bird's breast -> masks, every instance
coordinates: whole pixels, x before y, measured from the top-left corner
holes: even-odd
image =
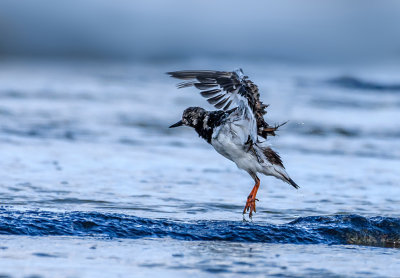
[[[248,138],[241,128],[238,126],[230,124],[227,124],[222,126],[215,129],[213,133],[211,143],[217,152],[229,159],[235,162],[237,159],[246,155],[245,144]]]

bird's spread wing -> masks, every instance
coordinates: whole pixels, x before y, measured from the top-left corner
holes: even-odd
[[[218,109],[227,110],[239,106],[240,101],[244,101],[251,109],[257,122],[257,134],[265,139],[269,135],[275,135],[275,132],[279,126],[269,126],[264,120],[263,115],[266,114],[266,108],[269,107],[261,102],[258,87],[244,75],[242,70],[239,69],[232,72],[223,71],[201,70],[190,70],[170,72],[166,73],[172,77],[184,80],[187,80],[178,84],[178,88],[192,87],[193,86],[202,91],[199,93],[208,100],[208,102]]]
[[[253,98],[251,94],[247,89],[244,82],[244,77],[242,72],[235,73],[237,72],[214,71],[206,70],[192,71],[189,70],[185,71],[168,72],[171,77],[189,81],[182,82],[178,84],[178,88],[184,88],[193,86],[201,90],[201,95],[207,99],[207,101],[218,109],[227,110],[231,107],[236,107],[241,99],[249,103],[253,102]]]

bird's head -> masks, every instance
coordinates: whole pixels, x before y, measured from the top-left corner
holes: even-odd
[[[203,115],[207,112],[203,108],[197,107],[190,107],[185,110],[184,111],[182,115],[182,120],[181,120],[174,124],[169,127],[172,128],[184,125],[192,127],[196,126],[200,120],[205,116]]]

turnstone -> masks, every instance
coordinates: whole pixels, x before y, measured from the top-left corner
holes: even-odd
[[[261,103],[258,87],[244,75],[242,69],[238,69],[232,72],[204,70],[191,70],[168,72],[171,77],[187,80],[178,84],[177,88],[195,87],[201,90],[200,94],[211,104],[219,110],[215,111],[208,111],[199,107],[190,107],[185,110],[180,121],[170,126],[172,128],[184,125],[194,128],[198,135],[206,140],[219,153],[236,164],[238,168],[245,170],[254,180],[255,184],[247,199],[243,212],[243,216],[249,211],[249,218],[252,218],[253,211],[256,212],[256,195],[261,182],[256,173],[277,177],[297,189],[299,187],[288,175],[279,155],[266,144],[267,136],[275,136],[275,131],[282,125],[270,126],[264,119],[268,105]]]

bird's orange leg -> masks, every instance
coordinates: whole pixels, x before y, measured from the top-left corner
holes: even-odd
[[[247,211],[251,211],[249,213],[249,218],[252,218],[252,215],[253,211],[256,212],[256,207],[255,202],[259,200],[255,198],[258,191],[260,185],[260,181],[257,177],[256,179],[256,182],[254,186],[247,199],[247,200],[243,213],[244,215]]]

